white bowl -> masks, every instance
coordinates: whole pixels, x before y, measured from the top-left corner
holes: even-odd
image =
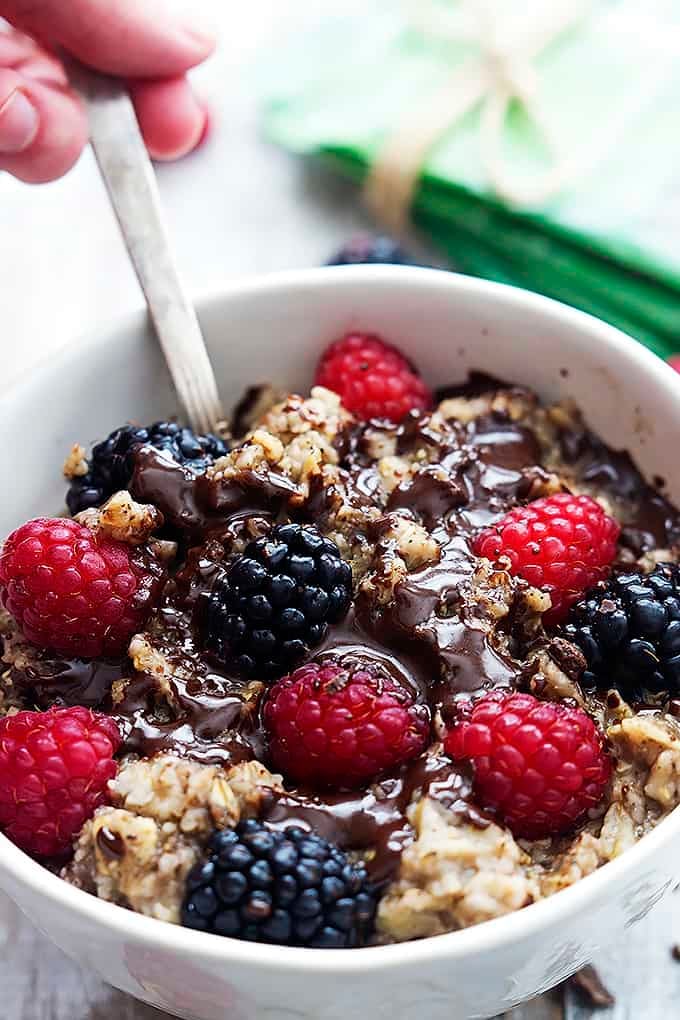
[[[97,899],[60,881],[0,836],[0,885],[35,923],[66,952],[116,986],[178,1016],[202,1020],[345,1020],[349,1016],[370,1016],[378,1020],[446,1020],[492,1016],[556,984],[581,966],[625,927],[640,919],[670,887],[677,870],[680,813],[676,812],[634,848],[566,891],[521,911],[474,928],[418,942],[349,951],[269,947],[202,934],[152,920]],[[657,358],[618,331],[590,317],[533,294],[442,272],[398,267],[353,267],[304,271],[256,280],[211,294],[199,302],[200,315],[226,403],[233,402],[246,384],[264,379],[302,390],[309,386],[315,360],[322,346],[353,327],[382,333],[415,359],[430,383],[442,384],[463,378],[470,368],[533,386],[544,398],[575,396],[592,427],[613,447],[628,449],[649,477],[665,477],[671,497],[680,501],[680,481],[675,444],[680,425],[680,380]],[[176,411],[175,402],[163,363],[141,313],[103,328],[21,380],[0,402],[5,495],[0,512],[2,534],[31,516],[48,513],[62,506],[64,485],[59,468],[70,442],[96,440],[127,419],[149,421]]]

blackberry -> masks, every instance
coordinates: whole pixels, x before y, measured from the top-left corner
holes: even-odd
[[[388,237],[365,234],[361,234],[354,237],[338,251],[334,255],[328,262],[328,266],[343,265],[370,264],[385,264],[414,265],[418,264],[412,256],[394,240]]]
[[[193,868],[188,877],[181,918],[182,925],[198,930],[251,941],[318,948],[349,948],[362,944],[371,931],[376,901],[363,864],[353,864],[344,852],[318,835],[293,827],[280,831],[271,831],[258,820],[240,822],[235,830],[214,831],[210,840],[207,859]]]
[[[275,527],[270,534],[251,542],[226,572],[217,577],[209,596],[205,616],[206,647],[218,657],[246,675],[256,675],[261,679],[274,679],[302,660],[309,650],[320,643],[326,634],[328,623],[336,622],[345,615],[350,605],[352,590],[352,573],[349,564],[342,560],[337,546],[321,535],[315,527],[290,523]]]
[[[227,453],[227,449],[223,441],[213,434],[197,435],[190,429],[173,422],[157,422],[148,427],[125,425],[115,430],[104,440],[93,447],[89,460],[89,469],[86,475],[73,479],[67,493],[66,500],[68,508],[72,515],[90,507],[100,506],[115,492],[128,487],[134,468],[134,452],[140,446],[146,444],[166,453],[176,461],[198,474],[204,471],[217,458]]]
[[[632,573],[620,574],[594,588],[573,608],[564,632],[565,636],[581,648],[588,663],[581,680],[588,690],[616,688],[627,698],[640,699],[645,693],[656,694],[667,693],[674,697],[680,695],[680,568],[672,564],[659,564],[650,574]]]

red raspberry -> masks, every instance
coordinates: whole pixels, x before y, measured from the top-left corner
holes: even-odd
[[[369,666],[346,669],[336,664],[321,664],[312,662],[301,667],[274,685],[264,708],[264,719],[269,738],[271,757],[287,778],[325,788],[350,788],[371,780],[379,774],[416,756],[424,750],[429,736],[429,710],[424,706],[414,704],[412,697],[378,669]]]
[[[411,410],[426,411],[432,404],[431,394],[409,361],[394,347],[386,343],[377,336],[360,333],[350,333],[331,345],[321,357],[317,370],[315,383],[337,393],[348,410],[365,419],[380,418],[398,422]]]
[[[579,708],[540,700],[529,694],[496,691],[485,695],[461,711],[461,716],[449,730],[445,739],[445,749],[453,760],[467,760],[473,762],[475,792],[484,807],[495,810],[517,837],[540,839],[569,830],[590,810],[598,806],[610,778],[611,763],[604,749],[603,736],[589,716]]]
[[[34,644],[68,655],[87,658],[102,655],[116,655],[124,650],[130,637],[144,624],[163,575],[159,565],[148,558],[144,561],[125,544],[97,536],[86,527],[71,519],[38,518],[25,524],[13,532],[6,541],[0,554],[0,597],[4,606],[12,615],[26,638]]]
[[[482,532],[474,542],[474,553],[495,562],[502,556],[510,560],[510,571],[523,578],[533,586],[550,593],[553,607],[543,615],[545,623],[554,624],[564,619],[570,607],[592,586],[607,576],[609,567],[614,559],[620,527],[591,497],[562,493],[533,501],[529,505],[515,508],[498,522]]]
[[[116,775],[117,767],[113,757],[120,744],[120,734],[113,719],[80,706],[65,708],[53,708],[46,712],[24,711],[0,720],[0,828],[14,843],[35,856],[44,857],[60,856],[68,852],[74,838],[99,805],[105,801],[108,781]]]

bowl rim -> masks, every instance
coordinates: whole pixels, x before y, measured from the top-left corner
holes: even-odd
[[[15,882],[28,887],[35,894],[93,924],[101,924],[125,938],[207,960],[239,963],[288,973],[303,970],[321,974],[356,974],[445,959],[453,962],[478,953],[497,950],[509,942],[524,939],[586,906],[630,873],[642,874],[658,850],[680,836],[680,809],[675,809],[649,833],[618,857],[559,893],[497,918],[464,929],[407,942],[345,950],[265,945],[204,933],[142,915],[72,886],[37,862],[0,834],[0,871],[6,870]],[[351,288],[391,279],[401,286],[467,291],[493,302],[508,302],[521,310],[532,309],[604,344],[612,358],[618,355],[637,366],[655,383],[680,395],[680,377],[657,356],[617,328],[552,299],[522,289],[447,271],[420,267],[376,266],[320,267],[264,274],[242,280],[219,282],[193,295],[198,309],[265,292],[272,295],[302,288]],[[80,341],[74,340],[17,377],[0,394],[2,400],[17,400],[36,383],[36,376],[52,374],[77,351],[78,358],[90,356],[116,331],[145,329],[146,318],[141,307],[121,314],[98,335],[90,328]]]

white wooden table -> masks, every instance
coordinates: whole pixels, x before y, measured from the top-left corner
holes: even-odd
[[[215,110],[215,127],[209,145],[193,158],[158,171],[180,263],[190,287],[197,291],[230,277],[260,271],[318,264],[351,233],[364,225],[352,188],[314,168],[302,166],[257,138],[251,55],[266,36],[274,37],[315,5],[313,0],[252,0],[243,6],[235,0],[194,0],[223,31],[220,52],[197,77]],[[30,189],[0,178],[0,342],[1,386],[60,347],[125,308],[139,305],[139,298],[89,153],[66,180],[40,189]],[[108,988],[57,951],[0,894],[0,979],[2,1020],[150,1020],[164,1015]],[[680,937],[680,917],[674,926],[674,913],[680,906],[680,896],[671,896],[635,929],[616,939],[598,963],[605,981],[617,992],[617,1005],[598,1014],[602,1020],[664,1020],[678,1015],[680,996],[680,964],[671,958],[671,947]],[[513,1020],[583,1020],[592,1014],[570,990],[555,999],[546,996],[512,1014]],[[325,0],[326,7],[347,5],[361,0]]]

